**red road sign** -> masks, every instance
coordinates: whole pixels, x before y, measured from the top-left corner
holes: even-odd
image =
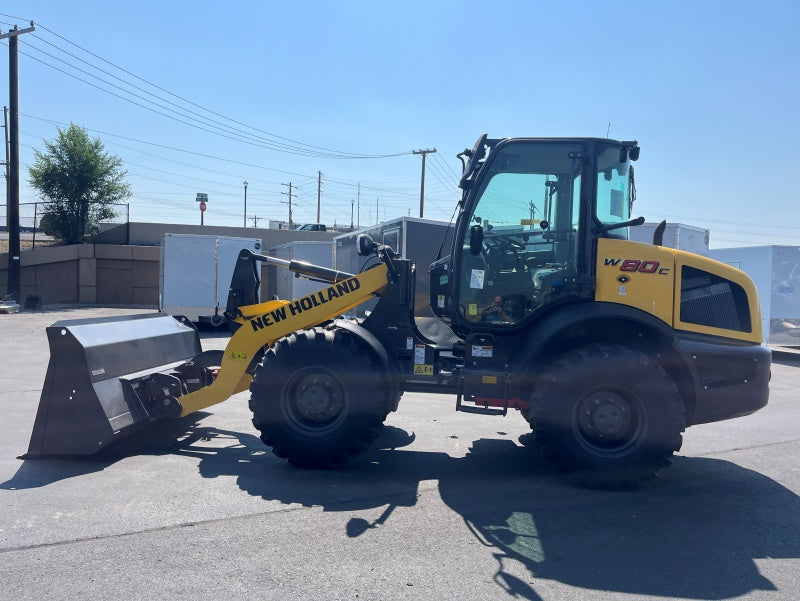
[[[200,202],[199,207],[200,211],[203,212],[206,210],[206,203],[204,202]]]

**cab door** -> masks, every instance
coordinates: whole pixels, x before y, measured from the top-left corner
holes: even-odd
[[[453,318],[467,328],[512,329],[555,300],[566,298],[575,293],[574,282],[578,272],[583,160],[583,147],[580,143],[549,140],[505,140],[493,148],[482,169],[471,201],[460,222],[462,230],[454,255],[456,314]]]

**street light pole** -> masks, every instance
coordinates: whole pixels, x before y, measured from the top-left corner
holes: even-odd
[[[247,192],[248,182],[246,179],[243,183],[244,187],[244,208],[243,223],[243,227],[247,227],[246,223],[247,219],[246,215],[247,213]]]

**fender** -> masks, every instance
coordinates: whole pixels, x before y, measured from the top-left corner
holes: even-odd
[[[518,360],[513,362],[514,367],[522,372],[528,366],[545,362],[562,349],[593,340],[619,340],[621,326],[625,324],[630,335],[630,344],[640,342],[641,335],[647,334],[646,342],[653,344],[654,340],[660,348],[668,348],[674,357],[682,357],[678,347],[676,332],[661,320],[646,312],[629,306],[606,302],[586,301],[560,305],[554,308],[546,315],[542,316],[534,328],[523,339],[523,343],[517,356]],[[681,358],[679,368],[686,368],[685,362]],[[604,330],[609,333],[606,338]]]
[[[372,351],[380,360],[387,374],[390,374],[391,398],[393,399],[391,411],[396,411],[399,403],[399,378],[396,377],[395,363],[391,360],[387,351],[377,337],[371,332],[355,321],[346,319],[338,319],[333,321],[334,326],[349,332],[366,343]]]
[[[183,408],[181,417],[226,400],[233,394],[247,389],[252,378],[247,370],[253,359],[265,346],[269,346],[290,333],[326,322],[370,298],[373,293],[387,286],[387,268],[382,264],[336,284],[343,287],[340,292],[323,294],[323,289],[292,301],[270,301],[256,305],[239,307],[240,316],[235,319],[244,326],[237,329],[226,346],[218,375],[212,384],[178,398]]]

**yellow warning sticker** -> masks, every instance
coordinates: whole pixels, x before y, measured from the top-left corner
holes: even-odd
[[[468,311],[469,315],[477,315],[478,311],[477,308],[477,304],[471,303],[473,304],[469,304]]]
[[[420,375],[433,376],[433,365],[422,364],[414,365],[414,375]]]
[[[247,360],[247,353],[242,351],[231,350],[228,354],[229,357],[234,360]]]
[[[487,384],[497,384],[497,377],[495,376],[483,376],[482,379],[482,383]]]

